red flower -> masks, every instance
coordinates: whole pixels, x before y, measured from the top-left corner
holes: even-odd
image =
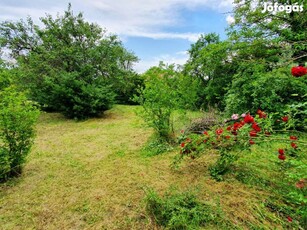
[[[205,135],[209,135],[207,131],[204,131],[203,134]]]
[[[217,129],[216,132],[217,135],[221,135],[223,133],[223,129],[221,128],[219,129]]]
[[[286,158],[286,156],[284,155],[278,155],[278,158],[281,160],[285,160]]]
[[[290,136],[290,140],[296,140],[299,139],[295,136]]]
[[[287,219],[290,223],[291,222],[294,220],[289,216],[288,215]]]
[[[291,146],[295,149],[298,147],[294,142],[291,142]]]
[[[184,148],[185,147],[185,143],[183,143],[185,142],[181,143],[181,147]]]
[[[284,149],[279,149],[278,151],[280,155],[284,155]]]
[[[289,118],[288,116],[285,116],[281,118],[283,122],[288,122]]]
[[[257,132],[255,130],[251,130],[250,133],[251,138],[252,137],[256,137],[257,136]]]
[[[252,140],[249,140],[250,145],[252,145],[256,143]]]
[[[224,137],[227,139],[229,139],[232,138],[228,135]]]
[[[256,132],[260,132],[261,130],[261,129],[255,121],[252,125],[252,127]]]
[[[225,129],[229,131],[233,128],[230,126],[229,126]]]
[[[307,69],[305,67],[301,66],[295,66],[297,67],[292,67],[291,71],[292,75],[296,77],[300,77],[307,74]]]
[[[254,122],[254,118],[249,114],[247,114],[244,118],[244,122],[247,123],[253,123]]]
[[[259,109],[258,108],[257,113],[259,116],[259,118],[265,118],[266,116],[266,114],[262,111]]]
[[[243,126],[243,124],[239,122],[235,122],[237,123],[234,123],[233,130],[236,131]]]

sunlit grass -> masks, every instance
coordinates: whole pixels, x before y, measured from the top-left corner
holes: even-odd
[[[140,108],[136,106],[116,106],[102,117],[81,122],[68,120],[58,114],[42,114],[37,127],[37,137],[22,176],[1,185],[0,189],[0,229],[159,229],[145,210],[144,198],[148,188],[153,188],[159,195],[163,194],[171,187],[175,187],[179,191],[186,191],[192,188],[197,190],[198,199],[205,202],[214,203],[218,202],[229,224],[229,229],[257,229],[282,229],[284,222],[283,218],[271,212],[263,205],[264,201],[270,197],[270,192],[256,183],[243,183],[231,176],[223,182],[217,182],[211,179],[208,172],[208,166],[216,160],[216,153],[209,152],[198,160],[186,160],[177,171],[170,167],[174,157],[178,153],[178,149],[162,154],[149,157],[142,154],[143,147],[152,134],[152,130],[146,127],[141,119],[134,112]],[[275,159],[275,155],[271,158],[271,150],[265,151],[263,147],[256,149],[236,164],[237,168],[247,163],[249,169],[264,173],[264,180],[269,178],[268,168]],[[259,161],[252,163],[253,155],[259,156]],[[210,229],[218,226],[206,226]]]

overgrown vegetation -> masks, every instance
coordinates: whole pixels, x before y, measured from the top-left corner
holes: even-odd
[[[145,202],[146,200],[146,209],[156,223],[169,229],[198,229],[203,226],[216,226],[223,227],[222,220],[223,213],[221,209],[218,205],[207,204],[203,202],[198,201],[196,195],[191,192],[180,193],[172,191],[167,193],[161,198],[154,190],[149,190],[146,195]]]

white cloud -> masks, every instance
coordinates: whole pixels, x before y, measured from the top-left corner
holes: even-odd
[[[138,73],[142,73],[149,69],[149,68],[154,66],[158,66],[160,61],[162,61],[166,64],[170,64],[181,65],[185,64],[188,59],[188,55],[187,51],[181,51],[174,54],[163,54],[153,58],[149,60],[141,60],[141,62],[137,63],[134,68]]]
[[[226,20],[229,26],[230,25],[232,24],[235,23],[235,18],[233,16],[229,15],[226,17]]]
[[[47,13],[55,16],[58,12],[61,13],[66,9],[69,2],[71,2],[74,12],[83,12],[86,19],[90,21],[95,22],[104,27],[110,32],[123,36],[131,36],[146,37],[156,39],[185,39],[193,42],[197,40],[199,34],[187,33],[169,33],[165,32],[167,27],[179,25],[184,22],[180,13],[180,9],[188,9],[193,10],[201,8],[213,9],[214,11],[224,12],[230,9],[232,0],[188,0],[145,0],[89,0],[85,1],[81,0],[73,0],[53,1],[51,5],[49,1],[40,0],[40,4],[33,4],[33,2],[26,0],[14,0],[16,1],[3,0],[4,2],[0,4],[0,20],[5,20],[9,19],[14,20],[24,18],[29,15],[37,22],[39,17],[43,17]]]

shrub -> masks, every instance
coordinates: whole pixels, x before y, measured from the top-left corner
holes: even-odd
[[[174,66],[165,66],[162,62],[159,67],[154,67],[150,69],[144,74],[145,82],[145,88],[141,90],[140,96],[136,100],[141,104],[144,109],[144,113],[142,115],[145,120],[150,127],[154,128],[159,137],[163,139],[169,140],[173,132],[173,123],[171,119],[172,113],[176,110],[191,108],[194,108],[194,103],[196,99],[196,92],[193,87],[195,82],[191,79],[184,76],[178,71],[174,69]]]
[[[214,207],[208,204],[198,201],[196,197],[193,193],[189,192],[181,193],[168,193],[162,198],[157,195],[157,193],[151,190],[147,193],[145,201],[146,201],[146,209],[147,211],[155,221],[159,225],[166,227],[168,229],[197,229],[201,227],[211,223],[220,221],[221,212],[218,207]]]
[[[25,161],[25,159],[33,143],[34,133],[34,125],[38,117],[39,112],[33,103],[27,100],[23,94],[18,92],[11,86],[2,90],[0,93],[0,180],[6,180],[8,177],[20,174],[22,169],[22,165]]]

